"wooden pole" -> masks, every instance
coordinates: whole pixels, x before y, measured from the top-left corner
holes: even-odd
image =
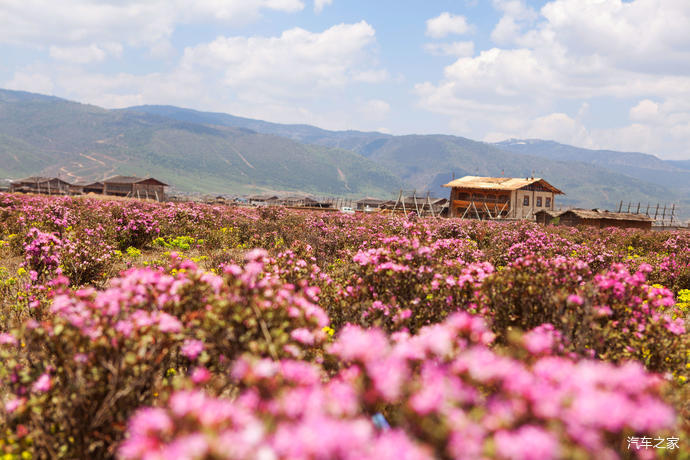
[[[623,201],[621,200],[619,205],[618,212],[619,214],[622,210]]]
[[[476,215],[479,221],[480,219],[481,221],[481,218],[479,214],[476,206],[474,202],[473,200],[472,205],[474,208]]]
[[[675,203],[673,203],[672,206],[671,215],[670,226],[673,226],[673,222],[675,210]]]
[[[640,202],[638,202],[638,204],[636,214],[639,214],[640,208]]]

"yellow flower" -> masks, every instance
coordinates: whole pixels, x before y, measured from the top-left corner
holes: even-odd
[[[20,277],[21,276],[27,273],[26,269],[24,267],[20,267],[17,271],[17,273]]]

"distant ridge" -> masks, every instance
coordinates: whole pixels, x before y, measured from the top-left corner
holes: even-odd
[[[117,174],[157,177],[175,186],[179,191],[204,193],[299,192],[350,196],[379,195],[388,196],[401,185],[400,180],[380,166],[356,153],[327,147],[299,143],[282,137],[260,133],[247,129],[197,123],[134,111],[109,110],[52,97],[12,91],[0,90],[0,177],[16,178],[29,175],[55,175],[71,181],[100,179]]]
[[[401,188],[432,191],[432,195],[446,197],[448,192],[440,186],[455,176],[469,175],[526,177],[533,174],[543,177],[566,193],[556,204],[589,208],[615,209],[621,202],[679,202],[682,214],[690,211],[689,187],[690,161],[664,161],[651,155],[610,151],[594,151],[541,140],[511,140],[492,144],[450,135],[412,135],[396,136],[377,132],[331,131],[304,124],[279,124],[220,113],[204,112],[170,106],[142,106],[116,110],[110,110],[53,97],[0,89],[0,178],[34,175],[58,175],[69,180],[91,180],[114,174],[154,176],[185,192],[224,194],[304,192],[319,195],[373,196],[390,199]]]

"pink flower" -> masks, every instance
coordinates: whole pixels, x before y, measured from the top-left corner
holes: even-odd
[[[197,367],[192,370],[191,376],[191,380],[196,384],[202,384],[207,382],[211,378],[211,374],[206,368],[202,367]]]
[[[49,391],[52,386],[52,382],[49,374],[44,373],[36,380],[32,386],[32,390],[35,392],[45,392]]]
[[[573,295],[569,295],[567,299],[567,302],[572,303],[578,305],[583,305],[584,301],[579,295],[571,294]]]
[[[199,340],[187,339],[184,343],[180,350],[181,354],[191,360],[195,360],[204,349],[204,343]]]
[[[176,333],[182,331],[182,325],[179,320],[175,317],[166,313],[158,313],[158,327],[161,332],[171,332]]]
[[[11,399],[6,402],[5,405],[5,409],[7,413],[12,413],[18,409],[25,401],[25,399],[23,398],[14,398],[16,399]]]
[[[18,342],[16,338],[12,335],[8,333],[1,333],[0,336],[0,345],[8,344],[12,345],[16,345]]]
[[[496,450],[500,457],[512,460],[544,460],[557,458],[559,454],[559,443],[553,436],[540,427],[530,425],[526,425],[513,432],[505,431],[500,431],[496,433],[495,438]]]

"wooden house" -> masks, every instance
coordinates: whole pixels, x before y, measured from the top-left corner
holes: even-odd
[[[141,178],[133,176],[124,176],[118,175],[102,181],[103,185],[103,194],[107,195],[140,198],[154,199],[162,202],[165,198],[165,189],[168,185],[154,178]]]
[[[10,187],[10,192],[47,194],[52,195],[62,195],[70,193],[70,186],[71,184],[59,178],[51,177],[32,176],[11,182]]]
[[[553,224],[571,226],[585,225],[600,228],[614,227],[623,228],[634,228],[648,230],[652,228],[653,219],[645,214],[640,214],[608,211],[597,209],[590,210],[580,209],[571,209],[557,212],[543,210],[536,213],[537,222],[544,225]]]
[[[377,199],[375,198],[367,197],[362,199],[355,202],[356,209],[362,211],[367,209],[367,208],[372,210],[376,209],[380,209],[383,204],[386,203],[386,200]]]
[[[70,193],[77,195],[93,193],[94,194],[103,194],[104,186],[103,182],[81,182],[70,185]]]
[[[249,204],[260,206],[277,203],[278,197],[274,195],[251,195],[246,197]]]
[[[506,218],[511,219],[533,219],[539,210],[554,210],[555,196],[564,193],[543,179],[539,178],[515,178],[466,176],[447,183],[443,186],[451,188],[449,217],[462,217],[484,219]]]

